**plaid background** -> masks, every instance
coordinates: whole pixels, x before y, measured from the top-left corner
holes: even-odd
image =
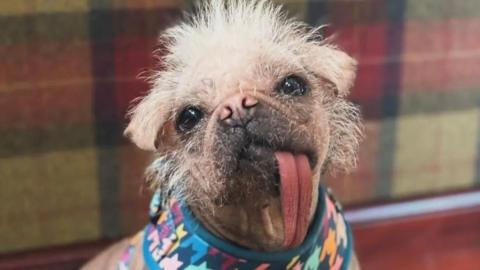
[[[152,56],[159,31],[176,21],[183,9],[192,5],[187,1],[161,0],[7,0],[0,3],[0,253],[120,236],[138,229],[146,222],[145,205],[149,198],[148,192],[141,192],[142,172],[149,159],[147,154],[136,149],[120,135],[126,121],[124,115],[129,101],[147,90],[147,85],[136,78],[139,73],[155,66]],[[377,0],[294,0],[282,2],[301,18],[313,24],[330,23],[341,47],[361,61],[359,73],[352,99],[361,105],[366,119],[367,139],[362,146],[359,170],[348,176],[341,176],[327,180],[342,200],[350,204],[462,189],[480,185],[479,135],[480,67],[480,0]]]

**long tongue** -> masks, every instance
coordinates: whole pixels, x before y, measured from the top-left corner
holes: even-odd
[[[275,155],[278,161],[281,186],[281,201],[284,226],[284,239],[283,246],[287,248],[298,246],[304,240],[308,227],[308,218],[310,207],[312,192],[312,172],[307,157],[302,154],[294,155],[288,152],[276,152]]]

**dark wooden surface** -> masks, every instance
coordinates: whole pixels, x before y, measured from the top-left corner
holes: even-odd
[[[61,247],[57,247],[40,250],[30,251],[14,254],[4,255],[0,255],[0,269],[17,270],[25,269],[32,270],[63,270],[78,269],[86,261],[112,243],[114,242],[110,240],[106,241],[99,241],[88,243],[84,243]]]
[[[480,206],[474,204],[470,207],[464,207],[460,209],[420,214],[413,216],[369,220],[367,219],[353,224],[356,248],[363,270],[448,270],[452,269],[471,270],[480,270]],[[84,262],[111,243],[111,239],[92,243],[86,243],[63,247],[5,255],[0,255],[0,269],[46,269],[51,270],[62,269],[77,269]],[[421,208],[421,200],[417,206]],[[369,210],[378,208],[369,208]]]
[[[480,207],[466,209],[399,219],[354,226],[354,232],[356,248],[363,270],[383,270],[387,269],[394,270],[448,270],[452,269],[471,270],[480,270]]]

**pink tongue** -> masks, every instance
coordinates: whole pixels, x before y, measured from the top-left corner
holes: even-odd
[[[307,157],[302,154],[294,155],[288,152],[276,152],[275,155],[278,161],[281,186],[281,201],[284,224],[284,238],[283,247],[290,248],[298,246],[304,240],[308,227],[308,218],[310,207],[312,192],[312,172]]]

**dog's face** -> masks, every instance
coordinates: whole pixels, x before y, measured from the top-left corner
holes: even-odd
[[[212,1],[192,23],[178,26],[168,30],[164,36],[168,53],[163,59],[166,68],[154,76],[152,90],[132,111],[132,119],[125,133],[141,148],[156,151],[158,156],[148,171],[149,181],[162,192],[165,202],[173,197],[186,202],[202,222],[212,231],[237,243],[254,249],[275,250],[296,246],[302,242],[315,209],[320,175],[327,162],[331,168],[347,170],[354,166],[360,133],[358,111],[352,104],[344,100],[355,78],[355,60],[332,46],[312,40],[315,34],[303,25],[287,19],[276,9],[263,2],[247,4],[232,3],[227,9],[218,1]]]

